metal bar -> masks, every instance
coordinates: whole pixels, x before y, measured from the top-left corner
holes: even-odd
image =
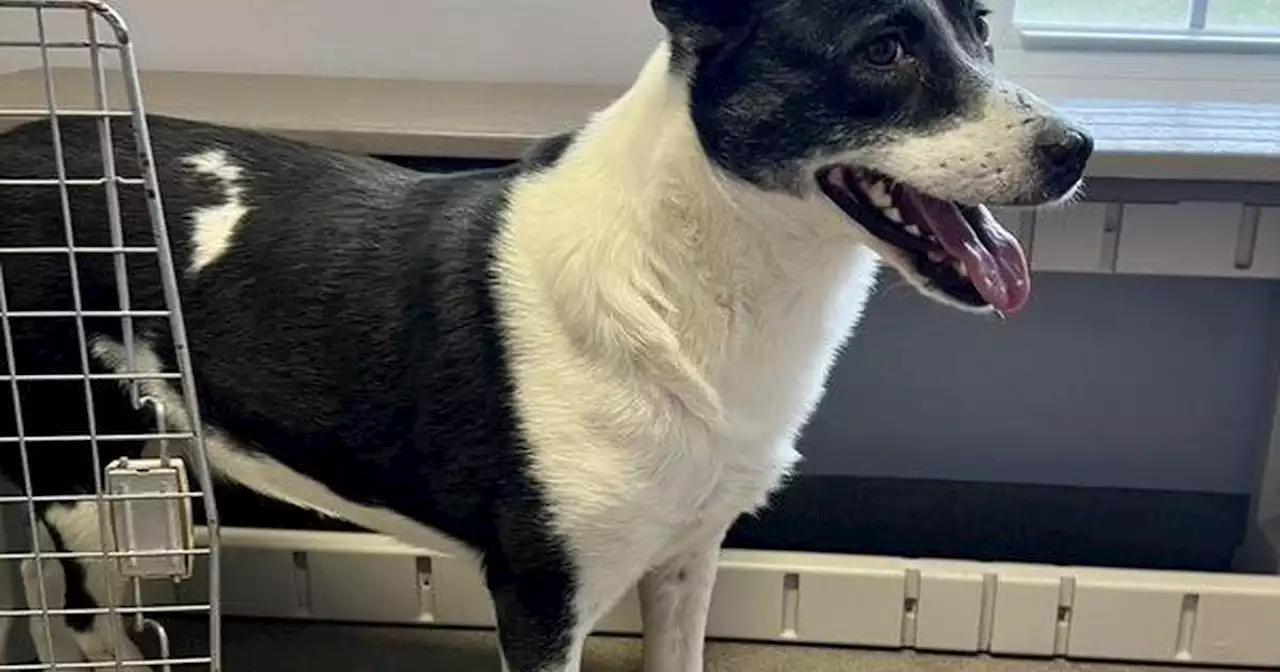
[[[1193,31],[1200,32],[1205,30],[1207,26],[1208,13],[1209,7],[1209,0],[1191,0],[1191,5],[1189,15],[1189,29]]]
[[[1190,27],[1188,18],[1188,27],[1174,27],[1134,24],[1122,26],[1102,25],[1086,22],[1045,22],[1030,20],[1018,21],[1015,26],[1021,31],[1076,33],[1099,35],[1183,37],[1190,38],[1240,37],[1245,38],[1280,34],[1280,25],[1275,27],[1265,26],[1254,28],[1244,28],[1228,26],[1198,30]]]
[[[165,557],[177,556],[200,557],[209,555],[208,549],[198,549],[169,549],[154,551],[86,551],[82,552],[74,551],[49,551],[42,554],[43,559],[89,559],[108,560],[124,558]],[[32,558],[31,554],[10,552],[0,553],[0,561],[26,560]]]
[[[106,180],[104,190],[112,247],[121,248],[125,245],[121,215],[113,142],[109,117],[96,117],[103,175]],[[118,252],[113,259],[119,308],[127,314],[121,320],[122,339],[126,352],[126,366],[128,371],[137,371],[134,339],[134,319],[127,315],[132,307],[128,281],[127,256]],[[87,35],[92,46],[90,50],[90,68],[92,75],[95,107],[105,112],[109,107],[104,79],[105,75],[100,51],[95,14],[87,9],[85,13]],[[133,381],[129,386],[130,401],[136,409],[139,405],[139,386]]]
[[[1239,270],[1250,270],[1254,266],[1257,249],[1257,245],[1261,224],[1262,208],[1254,205],[1246,205],[1243,209],[1237,235],[1237,243],[1234,255],[1234,267]]]
[[[67,257],[73,303],[76,312],[75,321],[81,370],[84,375],[83,394],[87,412],[86,416],[93,469],[93,481],[98,499],[96,510],[103,557],[107,559],[107,542],[112,537],[107,518],[107,503],[100,498],[103,494],[103,467],[97,433],[96,403],[91,381],[87,378],[91,371],[88,339],[85,326],[84,309],[79,270],[75,255],[72,251]],[[43,8],[37,7],[37,32],[41,44],[40,57],[58,180],[59,199],[65,239],[68,247],[74,248],[76,244],[67,178],[66,158],[61,133],[60,119],[53,113],[57,108],[56,90],[49,50],[47,46],[48,39]],[[111,637],[115,645],[115,669],[119,672],[123,671],[122,635],[117,617],[113,614],[109,620]],[[105,581],[107,607],[113,609],[117,607],[115,581]]]
[[[1280,53],[1280,30],[1245,34],[1231,34],[1220,31],[1195,33],[1188,30],[1173,32],[1156,33],[1127,29],[1120,31],[1092,28],[1088,26],[1050,27],[1028,27],[1019,29],[1021,41],[1028,47],[1034,49],[1075,50],[1081,51],[1100,50],[1128,52],[1179,52],[1240,54],[1244,55]]]
[[[66,49],[89,48],[91,44],[87,41],[59,41],[55,42],[50,42],[45,45],[52,49]],[[7,40],[0,40],[0,48],[38,48],[41,43],[37,41]],[[119,45],[112,43],[102,43],[99,48],[114,49],[119,48]]]
[[[49,609],[49,600],[39,535],[40,525],[37,521],[35,503],[32,498],[27,505],[30,532],[38,582],[38,601],[43,614],[47,614]],[[22,465],[24,490],[29,496],[35,492],[34,483],[23,423],[19,389],[15,380],[11,385],[19,447]],[[11,322],[7,307],[7,298],[4,298],[4,331],[10,374],[17,374],[16,362],[11,331]],[[49,668],[55,671],[58,669],[51,629],[46,626],[44,640],[51,659]],[[1,284],[4,278],[0,277],[0,297],[7,296],[6,288]],[[37,16],[41,16],[41,9],[37,8]],[[45,41],[42,34],[41,41]]]
[[[220,521],[203,432],[198,392],[192,372],[194,371],[183,314],[181,297],[177,285],[177,270],[173,258],[152,150],[148,121],[145,113],[133,47],[121,17],[113,11],[107,10],[102,15],[116,26],[117,41],[125,46],[119,51],[130,107],[133,111],[133,126],[140,168],[147,183],[145,191],[159,257],[166,304],[172,312],[170,323],[174,352],[179,371],[185,372],[182,382],[182,396],[194,436],[192,445],[197,464],[197,478],[201,490],[207,493],[204,505],[206,523],[210,536],[208,570],[211,609],[209,621],[211,672],[221,672],[221,612],[218,597],[221,593],[220,548],[217,539],[220,528]]]
[[[140,580],[135,576],[131,582],[133,587],[134,601],[136,605],[143,605],[143,598]],[[145,627],[146,617],[140,608],[134,614],[135,621],[134,626],[135,632],[139,632]],[[167,660],[171,655],[166,651],[162,651],[161,656]]]
[[[0,255],[29,254],[64,254],[68,252],[73,252],[77,254],[155,254],[158,250],[154,247],[137,246],[107,247],[98,246],[88,247],[43,246],[41,247],[0,247]]]
[[[39,533],[41,526],[36,509],[35,491],[23,415],[20,390],[16,380],[10,380],[10,388],[21,467],[32,553],[29,557],[35,561],[38,601],[42,614],[47,614],[50,608]],[[9,315],[7,296],[2,263],[0,265],[0,322],[3,333],[8,371],[15,375],[17,370],[11,321]],[[51,656],[54,649],[51,627],[44,629],[44,643]],[[56,661],[48,669],[56,671],[58,667]]]
[[[171,614],[194,613],[205,613],[209,610],[207,605],[158,605],[149,607],[121,607],[117,610],[124,615],[130,615],[144,613],[167,613]],[[108,610],[104,608],[81,608],[77,609],[51,609],[49,615],[60,616],[89,615],[108,615]],[[31,609],[21,610],[0,609],[0,617],[10,617],[21,618],[41,615],[40,611]]]
[[[92,178],[68,178],[64,176],[57,178],[0,178],[0,186],[17,187],[36,187],[45,186],[65,188],[69,186],[104,186],[108,181],[106,177]],[[136,186],[144,186],[143,181],[135,178],[128,178],[118,177],[113,180],[117,185]]]
[[[119,667],[119,661],[108,661],[104,662],[94,662],[58,663],[54,665],[37,663],[12,665],[4,668],[5,672],[38,672],[61,669],[67,670],[78,669],[103,669],[113,667]],[[148,666],[165,664],[176,666],[208,665],[214,662],[213,657],[186,657],[188,658],[134,660],[128,661],[128,667],[135,669],[141,666]]]
[[[52,318],[116,318],[128,315],[133,317],[154,318],[165,318],[171,315],[170,311],[162,310],[135,310],[126,312],[117,310],[81,310],[44,310],[22,311],[11,311],[10,316],[15,319]]]
[[[191,433],[152,433],[148,434],[99,434],[32,436],[26,436],[24,440],[28,443],[87,442],[94,440],[101,442],[139,441],[158,440],[191,440],[193,437]],[[22,440],[17,437],[0,437],[0,444],[18,443]]]
[[[104,8],[104,2],[100,0],[35,0],[0,0],[0,8],[48,9],[59,10],[70,9],[74,10],[95,9]]]
[[[181,374],[160,372],[152,373],[140,372],[136,373],[90,373],[90,380],[97,381],[110,381],[127,382],[139,380],[177,380],[181,379]],[[20,374],[16,375],[0,375],[0,381],[16,380],[20,382],[44,382],[77,381],[83,379],[83,376],[75,374]]]
[[[128,111],[120,110],[56,109],[53,114],[60,117],[76,118],[89,117],[114,117],[127,118],[132,114]],[[0,110],[0,118],[22,118],[41,119],[45,118],[50,114],[48,110],[32,109],[11,108]]]
[[[118,501],[154,500],[193,500],[203,497],[203,493],[196,491],[181,493],[176,492],[159,494],[133,493],[104,494],[104,498],[109,502]],[[96,495],[38,495],[32,496],[18,495],[16,496],[0,496],[0,504],[23,503],[29,501],[55,503],[74,503],[96,501]]]

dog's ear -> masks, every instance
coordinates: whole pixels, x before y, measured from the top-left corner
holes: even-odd
[[[746,24],[757,0],[652,0],[653,10],[657,18],[666,28],[674,40],[689,46],[708,46],[723,39],[735,29]]]

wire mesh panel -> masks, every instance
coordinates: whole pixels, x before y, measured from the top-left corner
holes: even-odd
[[[0,439],[0,672],[91,669],[133,670],[220,669],[218,527],[174,265],[128,28],[112,7],[94,0],[0,0],[0,72],[27,70],[33,91],[0,90]],[[73,123],[92,124],[92,146],[67,130]],[[164,342],[164,364],[141,342]],[[202,513],[207,534],[195,535],[195,518]],[[29,144],[35,136],[48,141],[37,153]],[[180,588],[186,581],[208,582],[194,591]],[[191,636],[170,638],[175,623]]]

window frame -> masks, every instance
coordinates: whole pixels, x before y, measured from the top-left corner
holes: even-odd
[[[1186,26],[1171,28],[1119,28],[1082,21],[1076,22],[1043,22],[1020,18],[1019,6],[1027,0],[1013,0],[1012,24],[1023,49],[1047,51],[1084,51],[1210,53],[1248,55],[1259,54],[1280,54],[1280,23],[1268,30],[1248,31],[1208,26],[1210,4],[1215,0],[1187,0]]]
[[[1089,100],[1114,99],[1159,102],[1208,102],[1253,105],[1275,105],[1280,99],[1280,52],[1227,53],[1196,51],[1184,48],[1163,50],[1125,48],[1101,43],[1078,44],[1071,48],[1046,48],[1025,43],[1019,26],[1015,22],[1015,3],[1022,0],[982,0],[989,10],[992,42],[996,52],[996,70],[1050,100]]]

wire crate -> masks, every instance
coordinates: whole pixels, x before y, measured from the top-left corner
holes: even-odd
[[[0,175],[0,396],[0,469],[0,672],[47,670],[221,670],[218,522],[164,208],[153,161],[133,44],[121,14],[98,0],[0,0],[0,71],[29,68],[43,79],[44,101],[13,99],[0,90],[0,135],[18,124],[48,123],[53,174]],[[7,234],[4,190],[53,190],[60,205],[61,231],[47,232],[58,244],[27,245]],[[75,117],[94,119],[102,161],[99,175],[70,174],[60,125]],[[96,189],[109,222],[109,243],[86,243],[71,209],[71,192]],[[38,258],[65,264],[57,277],[67,281],[49,294],[70,296],[70,304],[30,305],[41,290],[16,291],[30,278],[20,260]],[[56,324],[69,334],[57,368],[32,365],[21,354],[46,324]],[[81,289],[81,269],[106,258],[114,268],[116,293],[107,309]],[[159,371],[133,343],[142,328],[166,330],[176,371]],[[108,373],[91,363],[102,356],[85,325],[113,320],[112,332],[121,334],[118,366]],[[120,432],[104,419],[104,388],[133,405],[130,415],[146,419],[144,431]],[[145,199],[151,240],[127,240],[121,197]],[[138,267],[157,271],[163,298],[154,306],[141,305],[130,286]],[[83,400],[83,409],[48,408],[41,390],[60,385]],[[118,156],[118,139],[131,135],[135,156]]]

